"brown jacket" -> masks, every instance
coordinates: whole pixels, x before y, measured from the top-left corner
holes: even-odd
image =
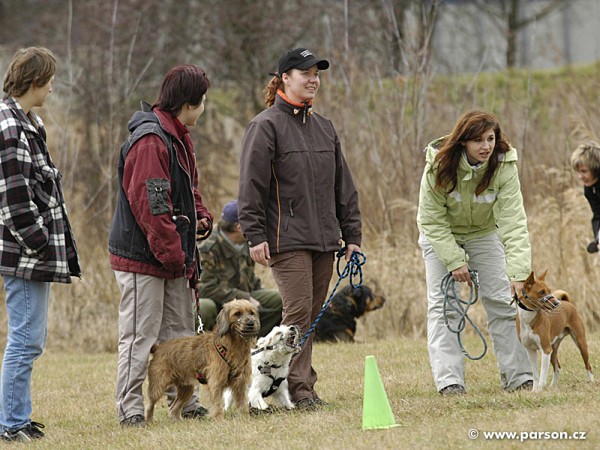
[[[357,191],[343,154],[337,134],[330,120],[312,111],[311,106],[292,104],[282,98],[281,93],[276,98],[274,105],[256,116],[247,126],[242,143],[238,200],[238,215],[242,229],[251,246],[268,240],[270,250],[273,254],[300,249],[324,252],[340,250],[339,239],[343,239],[346,244],[361,245],[361,221]]]

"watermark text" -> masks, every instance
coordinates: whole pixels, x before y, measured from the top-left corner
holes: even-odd
[[[583,431],[568,432],[564,431],[483,431],[476,429],[470,429],[468,432],[469,439],[474,440],[480,438],[480,437],[486,440],[513,440],[522,442],[538,440],[586,440],[587,436],[587,432]]]

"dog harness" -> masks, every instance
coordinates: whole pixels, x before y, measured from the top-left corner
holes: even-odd
[[[206,385],[207,383],[207,379],[205,374],[204,373],[196,372],[195,376],[199,383],[203,385]]]
[[[273,381],[269,389],[269,390],[262,392],[263,397],[267,397],[271,395],[276,392],[281,384],[285,379],[285,377],[280,377],[276,378],[271,375],[271,369],[275,369],[283,367],[280,365],[271,365],[267,363],[264,365],[259,365],[258,369],[260,373],[268,377]]]
[[[237,373],[233,369],[227,358],[227,349],[223,345],[219,343],[215,340],[214,345],[217,352],[226,363],[230,369],[228,378],[231,379],[235,377]],[[198,372],[194,375],[200,384],[207,384],[207,379],[205,374]]]

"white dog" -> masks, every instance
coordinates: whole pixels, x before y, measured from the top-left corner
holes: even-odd
[[[287,378],[289,371],[289,367],[292,356],[300,351],[299,341],[300,337],[300,332],[298,327],[294,325],[283,325],[274,327],[268,335],[259,339],[252,353],[252,380],[248,395],[250,407],[260,410],[267,410],[269,406],[264,398],[272,396],[273,404],[290,409],[295,408],[290,398]]]
[[[270,408],[265,398],[272,397],[274,405],[290,409],[295,408],[289,394],[287,378],[289,371],[289,367],[292,356],[301,350],[299,345],[300,335],[299,328],[295,325],[281,325],[274,327],[268,335],[258,339],[257,343],[251,353],[252,367],[252,376],[248,396],[250,408],[259,411],[264,411]],[[230,408],[232,401],[232,396],[230,390],[226,389],[224,396],[225,409]]]

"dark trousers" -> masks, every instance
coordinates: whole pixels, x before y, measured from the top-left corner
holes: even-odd
[[[297,325],[304,336],[320,311],[326,298],[333,271],[334,252],[291,251],[271,256],[269,263],[275,281],[282,297],[283,310],[281,323],[285,325]],[[312,365],[312,354],[313,332],[305,341],[300,352],[292,359],[288,379],[289,390],[293,403],[305,398],[314,399],[317,395],[314,388],[318,376]]]

